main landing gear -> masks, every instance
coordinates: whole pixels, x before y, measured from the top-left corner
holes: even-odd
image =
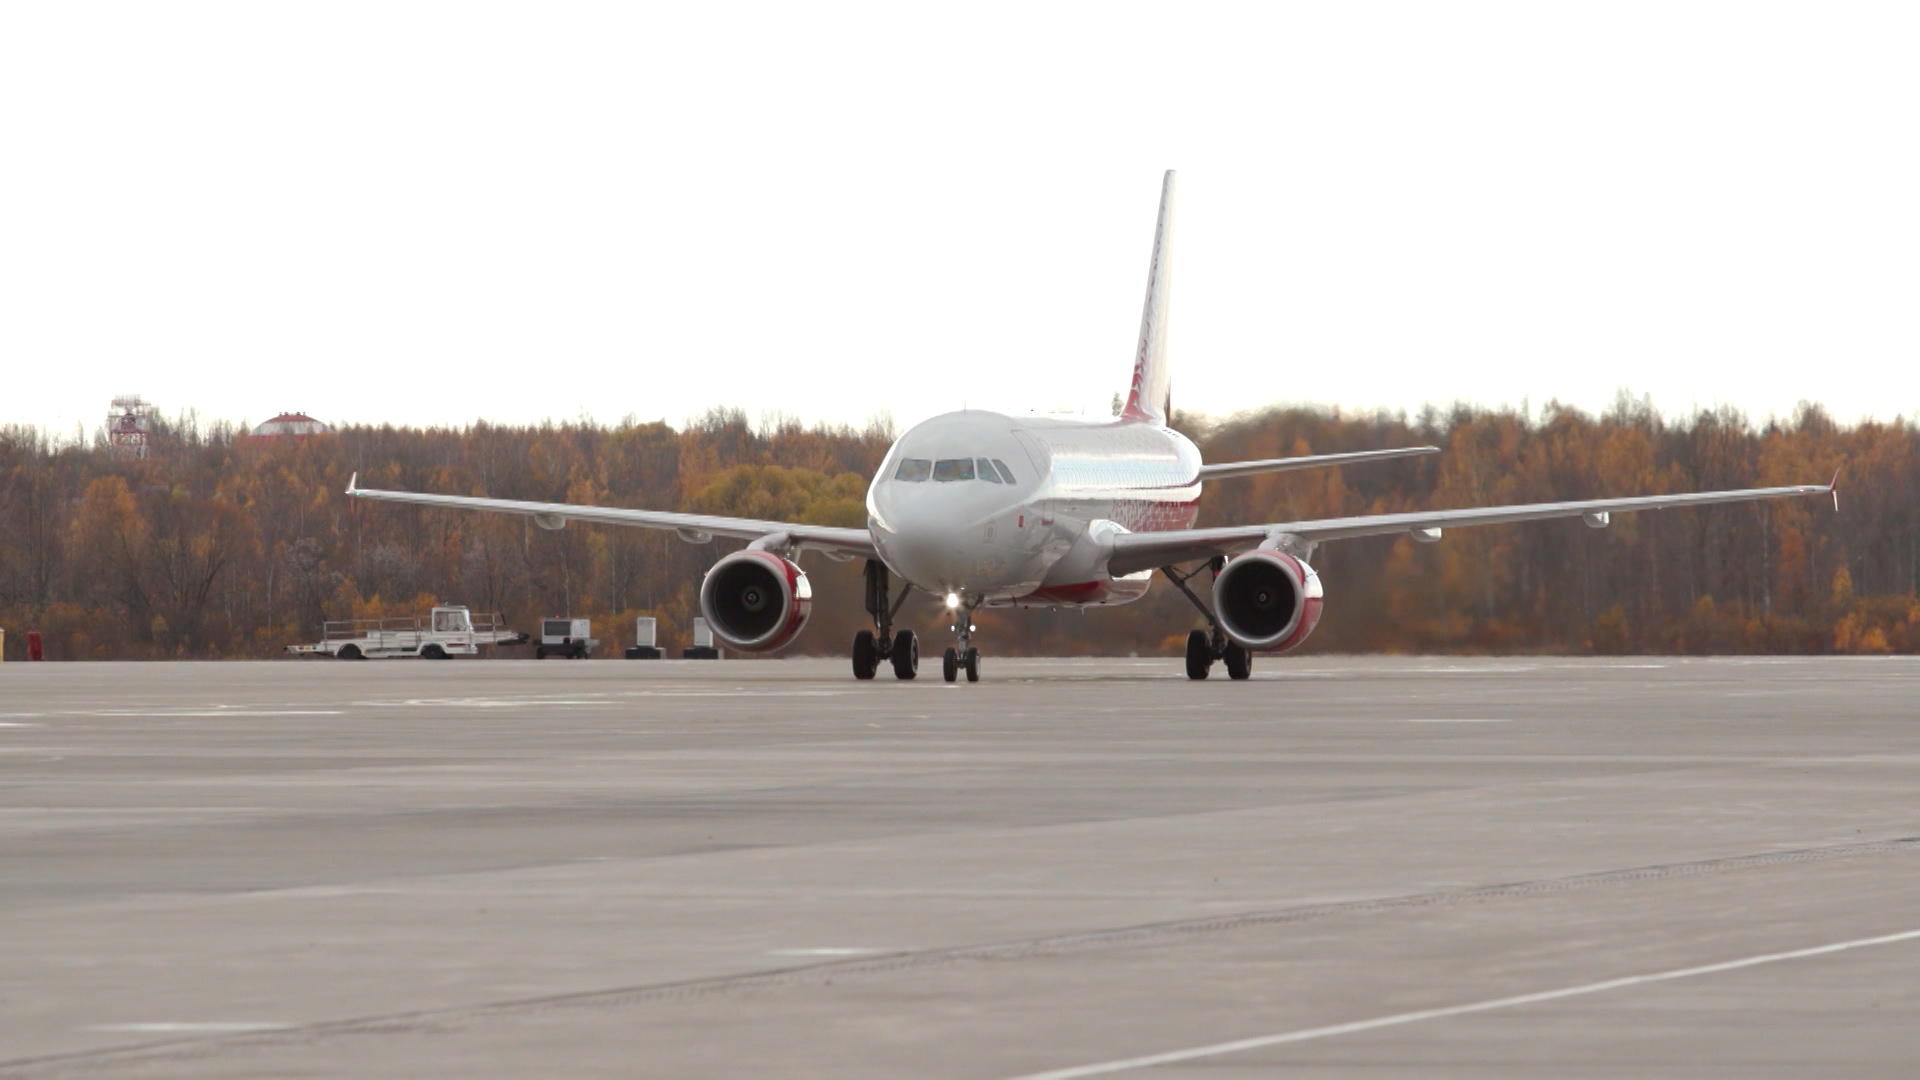
[[[916,677],[919,658],[917,637],[911,629],[892,633],[892,621],[910,593],[911,585],[902,589],[898,598],[889,603],[890,581],[888,569],[882,562],[870,559],[865,562],[865,609],[875,619],[877,631],[862,629],[856,633],[852,647],[853,673],[858,680],[870,680],[874,678],[882,661],[889,661],[897,680],[911,680]]]
[[[1217,618],[1187,585],[1187,581],[1204,569],[1216,574],[1224,565],[1224,559],[1217,557],[1181,576],[1173,567],[1162,567],[1161,572],[1186,596],[1208,621],[1210,630],[1194,630],[1189,633],[1186,644],[1186,669],[1189,680],[1206,680],[1214,661],[1224,661],[1229,677],[1236,681],[1249,679],[1252,668],[1252,656],[1249,651],[1226,637]]]

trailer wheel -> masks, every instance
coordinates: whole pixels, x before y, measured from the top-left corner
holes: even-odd
[[[536,646],[535,659],[538,660],[544,660],[547,655],[547,651],[544,645],[540,646]]]
[[[450,658],[444,649],[439,644],[429,644],[421,650],[421,656],[426,659],[433,660],[442,660]]]
[[[347,660],[364,660],[365,656],[359,647],[353,644],[347,644],[340,649],[336,655],[338,659]]]

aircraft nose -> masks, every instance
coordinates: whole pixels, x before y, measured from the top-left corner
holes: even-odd
[[[895,523],[895,528],[885,542],[885,555],[894,568],[916,584],[928,588],[944,588],[953,583],[953,563],[959,555],[956,531],[919,516],[909,516]]]

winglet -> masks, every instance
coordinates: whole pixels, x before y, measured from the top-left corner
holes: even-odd
[[[350,496],[357,494],[357,470],[350,477],[345,493]]]

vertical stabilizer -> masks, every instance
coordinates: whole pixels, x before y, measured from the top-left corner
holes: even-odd
[[[1171,249],[1176,172],[1168,169],[1164,178],[1131,389],[1122,417],[1129,420],[1163,424],[1167,422],[1170,408],[1170,372],[1167,347],[1172,272]]]

